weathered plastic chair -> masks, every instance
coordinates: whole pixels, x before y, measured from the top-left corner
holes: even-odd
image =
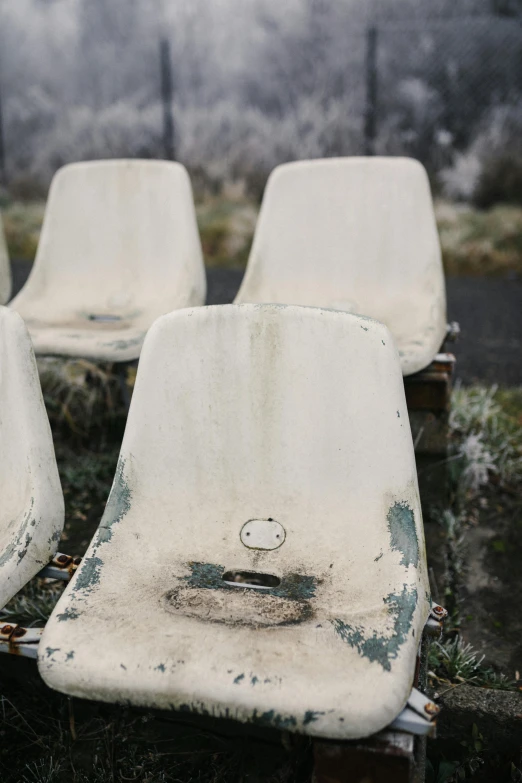
[[[10,298],[12,287],[12,282],[9,258],[8,250],[4,232],[2,219],[0,213],[0,305],[4,304]]]
[[[290,163],[277,167],[268,180],[248,265],[236,302],[274,302],[328,307],[374,317],[388,326],[398,346],[403,374],[408,375],[427,367],[440,349],[447,330],[444,278],[440,250],[427,174],[421,164],[411,159],[374,157],[330,159]]]
[[[0,473],[1,494],[0,515],[0,609],[4,606],[27,582],[47,565],[56,552],[64,521],[64,504],[49,425],[41,391],[34,354],[29,335],[20,316],[4,307],[0,307]]]
[[[37,354],[60,355],[103,361],[126,362],[138,358],[146,331],[158,316],[174,309],[204,304],[206,289],[205,275],[189,177],[184,167],[179,163],[145,160],[112,160],[68,165],[58,172],[52,183],[35,264],[26,285],[10,305],[25,318]]]
[[[410,698],[420,640],[431,608],[414,456],[398,356],[387,327],[372,320],[323,309],[269,305],[230,305],[185,310],[159,318],[146,337],[116,474],[104,517],[83,561],[45,628],[39,651],[39,670],[47,685],[65,693],[96,700],[187,711],[339,740],[369,736],[396,720]]]

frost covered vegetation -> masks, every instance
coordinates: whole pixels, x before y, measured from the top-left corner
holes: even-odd
[[[453,276],[491,276],[522,275],[522,206],[500,205],[484,211],[468,205],[439,200],[435,204],[436,215],[446,274]],[[244,194],[243,189],[234,189],[228,186],[221,195],[199,195],[196,205],[197,217],[206,267],[244,267],[247,261],[259,209],[258,201]],[[43,201],[24,202],[4,197],[2,216],[11,259],[31,259],[35,256],[45,205]]]
[[[462,554],[469,528],[480,523],[478,509],[491,506],[503,509],[502,516],[512,516],[515,524],[519,514],[522,491],[522,389],[504,389],[475,386],[457,388],[453,391],[450,421],[451,445],[448,463],[451,492],[451,507],[439,511],[439,521],[444,529],[448,550],[449,582],[444,599],[451,616],[446,628],[444,641],[434,644],[430,650],[431,683],[438,689],[442,683],[464,683],[499,689],[522,690],[519,675],[514,679],[484,663],[485,656],[463,640],[460,634],[462,621],[459,597],[461,583],[466,567]],[[503,539],[494,539],[494,545],[504,552]]]
[[[502,486],[514,488],[522,486],[522,390],[500,390],[496,387],[458,387],[453,391],[450,424],[453,435],[453,451],[452,464],[453,482],[461,494],[476,495],[492,478]]]
[[[418,156],[450,197],[474,200],[481,208],[500,201],[520,201],[522,171],[521,44],[519,20],[510,16],[510,0],[432,0],[369,3],[365,0],[242,0],[185,0],[142,3],[117,0],[19,0],[0,4],[1,87],[3,100],[7,174],[13,193],[26,197],[46,187],[57,166],[72,160],[122,156],[157,157],[163,155],[158,50],[160,36],[170,41],[173,69],[176,156],[189,167],[198,188],[216,194],[226,182],[243,181],[248,192],[258,198],[269,170],[282,161],[308,157],[361,154],[364,150],[366,37],[369,24],[378,25],[376,152]]]

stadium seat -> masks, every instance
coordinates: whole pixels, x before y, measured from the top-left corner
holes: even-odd
[[[438,237],[427,175],[421,164],[411,159],[374,157],[329,159],[289,163],[276,168],[268,180],[246,273],[235,302],[269,302],[319,306],[362,314],[375,318],[388,326],[398,346],[403,374],[410,375],[428,366],[440,349],[446,333],[445,285]]]
[[[49,425],[42,397],[36,364],[30,338],[22,320],[18,314],[4,307],[0,307],[0,441],[2,445],[0,452],[0,609],[4,606],[20,589],[48,563],[56,552],[64,521],[64,504]]]
[[[96,700],[199,713],[322,737],[344,739],[368,736],[393,722],[410,697],[418,647],[431,608],[414,456],[399,359],[388,329],[377,321],[340,312],[306,307],[250,304],[187,309],[158,318],[146,337],[116,474],[104,516],[85,557],[48,622],[39,649],[39,670],[48,686],[70,695]]]
[[[9,300],[11,293],[11,288],[12,284],[9,257],[3,226],[2,218],[0,213],[0,305],[4,304]]]
[[[112,160],[71,164],[60,169],[52,183],[35,264],[26,285],[10,305],[25,318],[37,354],[79,357],[102,361],[127,362],[138,358],[147,329],[158,316],[175,309],[204,304],[206,289],[205,275],[189,177],[182,164],[164,161],[140,160]]]

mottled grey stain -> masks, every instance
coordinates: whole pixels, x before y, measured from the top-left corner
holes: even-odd
[[[66,608],[64,612],[58,614],[56,619],[60,622],[63,622],[71,620],[75,620],[79,618],[80,614],[76,609],[72,608]]]
[[[388,613],[393,619],[393,628],[391,636],[379,635],[375,630],[369,637],[363,627],[349,624],[339,619],[333,620],[334,629],[342,640],[358,650],[359,654],[371,661],[379,663],[385,671],[391,671],[391,660],[396,659],[400,648],[406,640],[410,630],[417,602],[417,591],[415,587],[404,586],[402,592],[398,594],[390,593],[384,600],[388,607]]]
[[[391,548],[396,551],[399,551],[402,555],[400,563],[405,566],[413,565],[417,567],[419,562],[419,548],[415,523],[414,511],[404,502],[396,502],[389,510],[387,515],[388,527],[390,534]]]
[[[282,576],[281,584],[277,587],[260,590],[256,590],[256,595],[263,596],[274,596],[296,601],[308,601],[315,596],[316,588],[319,581],[313,576],[291,573]],[[252,588],[230,585],[223,581],[224,567],[219,565],[199,562],[188,562],[191,573],[181,579],[186,585],[194,588],[226,590],[249,590]]]
[[[75,592],[85,591],[90,592],[94,586],[99,583],[101,568],[104,562],[97,554],[101,546],[111,541],[113,532],[112,527],[121,521],[131,508],[131,502],[132,492],[126,480],[124,470],[126,461],[120,458],[118,463],[112,488],[101,522],[94,539],[93,553],[84,559],[77,573],[71,590]]]

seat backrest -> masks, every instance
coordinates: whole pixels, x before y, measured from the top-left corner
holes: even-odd
[[[31,341],[21,316],[5,307],[0,307],[0,578],[0,607],[4,606],[6,602],[50,560],[57,550],[64,519],[64,505],[49,424],[43,400]]]
[[[435,330],[436,351],[440,347],[446,328],[444,276],[428,178],[421,164],[411,159],[375,157],[315,160],[285,164],[275,169],[268,180],[248,265],[236,302],[274,302],[321,306],[364,314],[380,320],[388,326],[398,343],[407,342],[427,329]]]
[[[390,548],[391,527],[404,525],[398,541],[415,540],[415,564],[422,574],[423,534],[414,455],[398,356],[389,332],[381,323],[341,312],[292,306],[262,305],[230,305],[181,310],[162,317],[153,324],[145,340],[120,457],[120,463],[100,541],[108,540],[109,528],[118,521],[119,542],[126,526],[131,547],[161,548],[162,558],[245,567],[246,551],[238,537],[247,520],[276,520],[288,531],[287,543],[274,554],[283,569],[302,573],[327,572],[334,553],[337,572],[345,567],[368,591],[368,604],[382,604],[382,583],[375,584],[375,553]]]
[[[10,297],[12,284],[9,257],[7,245],[4,232],[2,218],[0,213],[0,305],[5,304]]]
[[[179,163],[149,160],[106,160],[71,164],[59,170],[52,182],[35,263],[27,284],[12,304],[22,315],[39,317],[38,307],[49,319],[49,300],[53,302],[53,311],[77,312],[86,309],[93,312],[132,315],[151,303],[158,305],[158,312],[202,303],[205,295],[205,275],[190,182],[186,169]]]

